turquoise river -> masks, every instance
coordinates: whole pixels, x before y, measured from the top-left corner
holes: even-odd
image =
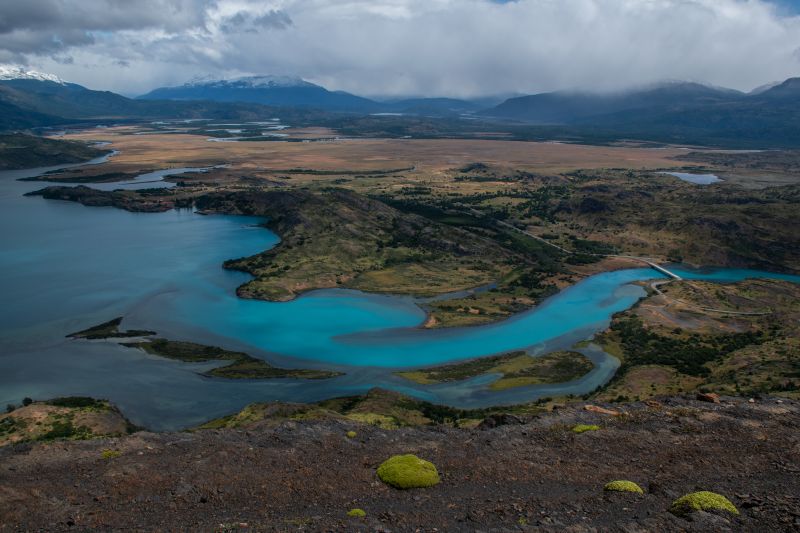
[[[251,402],[268,400],[309,401],[360,393],[378,385],[428,400],[466,408],[529,401],[545,396],[586,393],[608,381],[619,363],[593,345],[580,349],[596,363],[593,371],[573,382],[492,392],[486,388],[492,377],[434,386],[420,386],[393,375],[395,370],[525,349],[535,354],[570,347],[606,327],[613,313],[630,308],[645,292],[633,282],[662,276],[648,267],[597,274],[546,300],[541,306],[499,323],[479,327],[432,330],[419,329],[426,316],[413,298],[371,295],[349,290],[319,290],[284,304],[237,299],[234,288],[248,279],[246,275],[221,269],[224,259],[249,255],[274,245],[279,240],[251,217],[201,216],[188,210],[143,214],[22,196],[47,184],[17,181],[58,167],[51,168],[0,172],[0,295],[0,403],[19,403],[23,397],[44,398],[68,395],[85,395],[110,399],[135,423],[157,430],[186,427],[235,411]],[[197,373],[215,364],[188,364],[154,357],[107,341],[69,341],[65,335],[117,316],[124,316],[123,328],[149,328],[168,338],[193,341],[246,351],[279,366],[341,370],[346,375],[321,382],[291,379],[242,381],[206,378]],[[726,269],[695,271],[677,267],[673,269],[686,278],[730,281],[753,277],[775,277],[800,281],[800,277],[758,271]],[[150,187],[164,176],[163,171],[126,184],[102,185],[108,187]]]

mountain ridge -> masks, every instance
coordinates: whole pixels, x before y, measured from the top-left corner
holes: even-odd
[[[368,112],[380,109],[380,104],[372,100],[341,91],[333,91],[299,78],[280,76],[264,75],[260,76],[250,76],[231,79],[194,79],[180,86],[158,88],[138,97],[137,100],[207,100],[221,102],[241,102],[277,106],[292,106],[317,108],[329,111],[345,111]]]

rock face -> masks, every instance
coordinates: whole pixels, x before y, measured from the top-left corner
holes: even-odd
[[[750,405],[745,399],[724,397],[721,404],[664,396],[657,404],[629,403],[619,418],[586,411],[579,404],[525,422],[481,430],[413,426],[390,431],[345,420],[293,420],[274,425],[259,423],[244,428],[157,434],[141,432],[125,437],[0,447],[0,523],[9,530],[84,531],[92,530],[287,531],[302,525],[305,531],[533,531],[789,531],[796,527],[800,496],[797,466],[800,461],[800,401],[763,398]],[[379,481],[375,471],[388,456],[414,454],[437,465],[441,484],[402,492]],[[669,511],[674,501],[696,491],[711,491],[726,497],[742,514],[697,511],[684,518]],[[630,480],[644,489],[644,495],[604,491],[611,480]],[[577,424],[602,424],[602,430],[575,435],[569,429]],[[346,515],[354,508],[366,513],[358,519]],[[345,436],[348,430],[358,430],[356,439]]]

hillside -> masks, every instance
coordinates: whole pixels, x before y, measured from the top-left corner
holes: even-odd
[[[0,170],[5,170],[29,168],[40,166],[50,166],[65,163],[77,163],[99,157],[109,152],[94,148],[83,143],[71,141],[64,141],[20,134],[12,134],[6,135],[0,134]]]
[[[710,105],[720,102],[736,101],[744,97],[741,93],[725,89],[720,89],[689,82],[673,82],[646,88],[612,93],[576,92],[561,91],[511,98],[491,109],[482,112],[482,114],[495,117],[501,117],[543,124],[567,124],[584,122],[603,123],[603,116],[626,111],[638,111],[685,106]]]
[[[331,415],[310,415],[291,405],[248,408],[234,428],[158,434],[142,432],[123,437],[1,447],[0,512],[6,525],[18,530],[97,530],[290,531],[693,531],[789,531],[798,526],[798,433],[790,429],[800,424],[800,404],[792,400],[725,398],[719,404],[678,397],[664,397],[644,403],[616,404],[605,414],[595,406],[572,405],[541,415],[491,417],[477,429],[460,429],[439,425],[386,429]],[[398,490],[378,481],[375,469],[391,455],[412,453],[435,464],[442,483],[428,488]],[[702,489],[728,497],[740,514],[721,511],[674,514],[668,510],[677,498]],[[604,484],[614,480],[631,480],[643,488],[643,494],[603,491]],[[363,517],[346,515],[353,508],[364,510]],[[579,423],[590,429],[579,434]]]
[[[107,91],[96,91],[76,84],[28,77],[10,79],[0,78],[0,124],[0,130],[15,130],[75,123],[81,121],[137,120],[162,118],[177,119],[194,119],[198,118],[252,121],[270,119],[279,113],[278,109],[254,103],[199,101],[178,102],[169,100],[135,100]],[[303,120],[306,114],[304,110],[280,109],[280,115],[297,120]],[[314,117],[320,118],[325,115],[315,111]]]
[[[482,112],[485,116],[542,125],[566,125],[575,135],[618,136],[678,143],[738,146],[748,143],[771,147],[797,147],[800,143],[800,79],[794,78],[763,91],[748,94],[691,83],[673,83],[654,88],[611,94],[557,92],[534,95],[510,99],[493,108]]]

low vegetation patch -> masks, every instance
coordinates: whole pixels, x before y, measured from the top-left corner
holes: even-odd
[[[430,462],[419,458],[412,454],[394,456],[382,463],[377,470],[377,474],[380,480],[389,485],[399,489],[423,488],[433,486],[440,482],[439,474],[435,466]]]
[[[670,509],[671,512],[680,516],[686,516],[696,511],[723,511],[738,515],[739,511],[728,498],[719,494],[707,491],[700,491],[685,495],[674,501]]]
[[[604,491],[619,492],[627,492],[640,494],[644,493],[643,489],[637,484],[631,481],[623,480],[617,480],[607,483],[604,487]]]
[[[358,508],[354,508],[347,512],[347,516],[357,518],[361,518],[366,517],[366,512],[363,510]]]
[[[542,405],[551,399],[545,398],[533,403],[515,406],[500,406],[488,408],[467,410],[431,403],[390,391],[374,388],[363,395],[334,398],[311,404],[285,404],[278,402],[250,404],[239,413],[212,420],[200,426],[200,428],[246,427],[267,420],[278,423],[283,420],[343,418],[365,424],[375,425],[385,429],[431,425],[444,425],[454,427],[473,427],[491,415],[503,415],[512,414],[522,416],[541,413],[543,409]]]
[[[41,402],[35,402],[28,399],[21,406],[6,414],[0,416],[0,446],[22,442],[33,442],[63,440],[84,440],[98,437],[119,436],[134,432],[137,428],[124,418],[120,412],[106,401],[83,397],[65,397]]]
[[[579,424],[572,427],[571,431],[577,434],[580,434],[586,432],[593,431],[597,431],[602,428],[598,425]]]
[[[639,316],[628,316],[614,321],[611,326],[611,331],[617,335],[624,350],[623,370],[628,367],[650,364],[660,364],[674,367],[683,374],[698,376],[707,376],[711,371],[705,366],[707,362],[715,361],[736,350],[750,345],[764,343],[769,337],[761,332],[752,332],[732,333],[704,336],[694,333],[684,338],[677,336],[666,336],[647,329]]]

